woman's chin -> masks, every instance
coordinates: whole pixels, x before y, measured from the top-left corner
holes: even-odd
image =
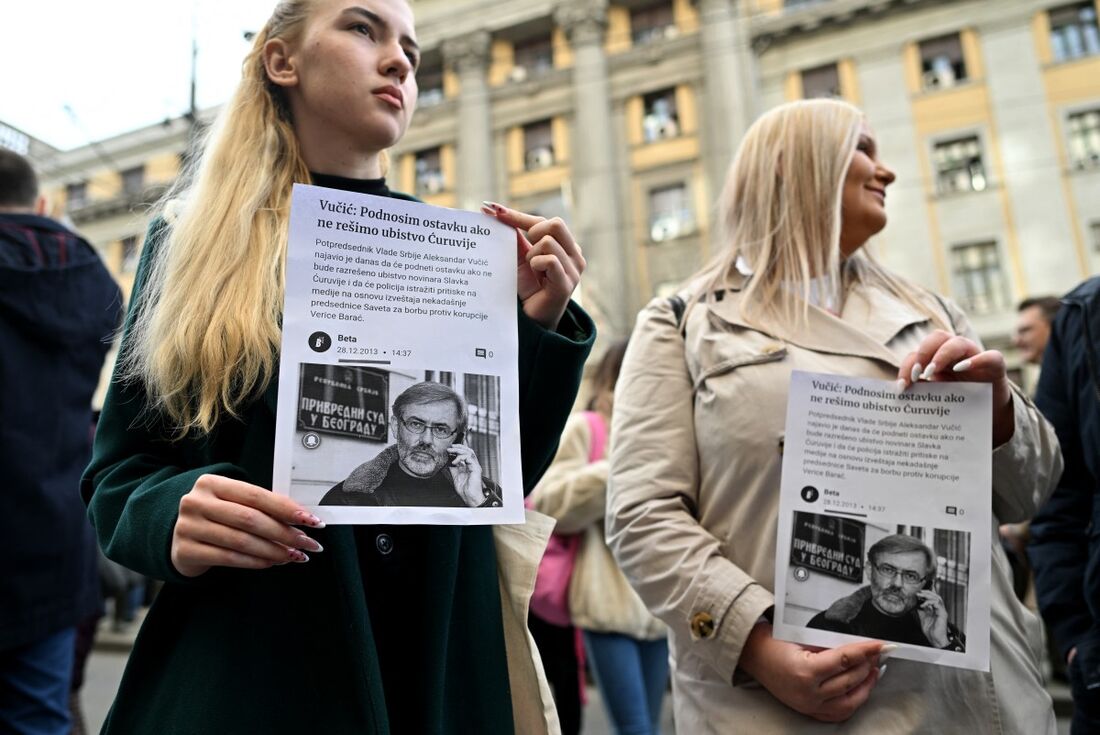
[[[405,132],[405,128],[396,120],[372,120],[363,126],[359,138],[360,148],[371,151],[381,151],[390,148],[400,141]]]

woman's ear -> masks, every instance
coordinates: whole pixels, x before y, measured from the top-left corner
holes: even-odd
[[[271,82],[281,87],[291,87],[296,85],[298,81],[295,57],[291,53],[289,46],[283,39],[277,38],[266,42],[263,48],[262,55],[263,62],[266,73]]]

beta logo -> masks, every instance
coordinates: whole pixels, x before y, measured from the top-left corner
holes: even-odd
[[[332,339],[330,335],[322,331],[313,332],[309,337],[309,346],[311,350],[318,353],[322,353],[328,350],[332,344]]]

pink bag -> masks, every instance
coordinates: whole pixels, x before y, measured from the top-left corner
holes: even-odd
[[[572,625],[568,605],[569,585],[581,539],[581,534],[563,534],[553,533],[538,568],[535,586],[530,603],[531,611],[545,622],[564,627]],[[607,430],[602,415],[590,411],[583,414],[588,421],[591,439],[589,463],[603,458],[607,437]]]

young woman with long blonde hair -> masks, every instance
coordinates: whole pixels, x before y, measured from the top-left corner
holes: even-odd
[[[297,503],[270,490],[290,190],[296,181],[402,199],[385,185],[385,151],[404,135],[416,103],[419,54],[411,9],[404,0],[287,0],[278,4],[244,61],[242,81],[206,141],[191,179],[175,190],[147,237],[118,367],[107,398],[83,489],[101,544],[109,558],[166,582],[138,636],[104,732],[181,733],[509,733],[546,731],[537,670],[526,640],[521,592],[539,554],[537,523],[525,542],[500,550],[489,527],[326,527]],[[518,254],[522,460],[528,490],[550,462],[594,334],[590,319],[568,300],[586,264],[567,226],[495,205],[485,212],[517,228]]]
[[[984,349],[959,308],[876,264],[862,246],[886,225],[886,196],[895,175],[877,156],[875,139],[859,110],[841,101],[817,100],[786,104],[763,115],[749,130],[731,167],[721,201],[727,249],[674,300],[654,300],[639,317],[616,391],[608,520],[608,543],[643,601],[669,626],[676,726],[689,733],[825,733],[844,721],[846,733],[962,732],[1053,733],[1055,719],[1037,667],[1037,622],[1015,599],[1004,551],[993,544],[991,673],[897,660],[885,667],[884,642],[870,641],[823,650],[780,641],[771,636],[778,499],[789,378],[794,369],[894,380],[903,388],[920,379],[990,382],[993,394],[993,514],[1004,523],[1028,518],[1059,475],[1061,461],[1054,434],[1026,397],[1007,380],[1003,355]],[[933,588],[919,593],[938,617],[942,603]]]

